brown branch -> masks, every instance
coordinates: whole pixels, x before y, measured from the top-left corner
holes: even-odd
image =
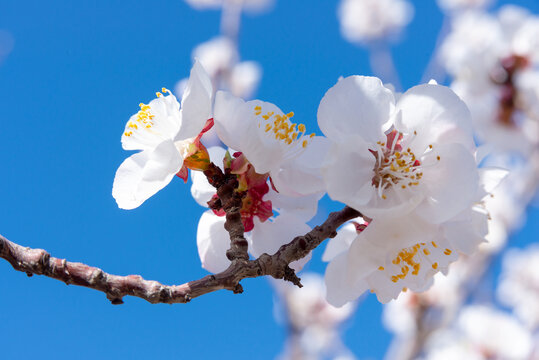
[[[235,191],[238,185],[237,176],[226,171],[224,174],[221,169],[213,163],[210,163],[209,168],[204,173],[210,183],[217,189],[218,203],[213,202],[213,207],[217,209],[221,208],[225,211],[226,219],[224,226],[229,234],[231,242],[230,247],[226,253],[227,258],[232,261],[236,259],[249,260],[248,249],[248,243],[244,236],[244,228],[241,216],[241,211],[244,193]]]
[[[123,296],[135,296],[146,300],[151,303],[185,303],[196,297],[221,289],[231,290],[235,293],[241,293],[243,289],[239,282],[245,278],[252,278],[267,275],[277,278],[293,281],[300,286],[299,280],[288,265],[292,262],[301,259],[328,237],[335,237],[337,228],[345,222],[361,215],[357,210],[346,207],[340,211],[331,213],[323,224],[314,228],[305,235],[296,237],[289,243],[283,246],[273,255],[263,254],[256,260],[235,259],[226,270],[218,274],[205,276],[201,279],[178,285],[168,286],[155,281],[144,280],[140,275],[121,276],[109,274],[98,268],[79,263],[75,263],[53,257],[43,249],[32,249],[15,244],[0,235],[0,257],[8,261],[15,270],[25,272],[28,276],[37,275],[44,275],[71,284],[88,287],[105,293],[112,304],[122,304]]]

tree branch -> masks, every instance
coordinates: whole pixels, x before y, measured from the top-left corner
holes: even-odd
[[[0,235],[0,257],[8,261],[14,269],[26,273],[29,277],[34,274],[47,276],[71,284],[91,288],[105,293],[112,304],[123,304],[123,296],[133,296],[141,298],[151,303],[185,303],[196,297],[222,289],[232,290],[235,294],[243,292],[242,286],[238,283],[243,279],[268,275],[275,278],[289,280],[301,286],[299,279],[289,267],[291,262],[301,259],[328,237],[335,237],[337,228],[345,222],[361,215],[358,211],[345,206],[341,211],[331,213],[323,224],[316,227],[306,234],[295,238],[289,243],[282,246],[274,255],[263,254],[256,260],[235,259],[225,271],[214,275],[209,275],[197,280],[179,285],[168,286],[155,281],[146,280],[138,275],[121,276],[109,274],[98,268],[79,263],[69,262],[64,259],[53,258],[47,251],[40,249],[33,249],[15,244]]]
[[[213,163],[210,163],[209,168],[204,173],[211,185],[217,189],[217,195],[219,199],[219,204],[213,203],[216,208],[221,208],[225,211],[226,219],[224,226],[229,234],[231,242],[230,247],[226,253],[227,258],[231,261],[236,259],[249,260],[248,249],[248,243],[244,236],[244,228],[241,216],[241,210],[243,202],[244,193],[235,191],[238,185],[237,176],[226,171],[224,174],[221,169]]]

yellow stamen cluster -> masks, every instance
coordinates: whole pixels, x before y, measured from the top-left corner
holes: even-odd
[[[140,103],[139,105],[140,109],[135,116],[135,120],[128,121],[124,135],[129,137],[133,135],[133,130],[138,130],[139,128],[144,129],[150,129],[154,125],[153,118],[156,116],[151,113],[151,109],[148,104]],[[162,90],[163,93],[170,93],[170,91],[163,87]],[[156,92],[156,97],[161,97],[164,95],[160,92]]]
[[[400,273],[391,276],[391,281],[395,283],[406,278],[410,274],[415,276],[418,275],[421,268],[420,249],[425,256],[429,256],[432,252],[427,248],[427,244],[422,242],[423,243],[418,243],[408,248],[402,249],[392,261],[393,266],[394,265],[400,266]],[[443,252],[444,255],[449,256],[453,251],[447,248]],[[432,269],[438,269],[438,263],[436,262],[432,263]],[[434,248],[439,247],[433,240],[431,243]],[[378,270],[382,271],[386,269],[382,266],[378,266]]]
[[[299,124],[293,123],[289,120],[294,116],[294,112],[290,112],[284,115],[276,114],[272,111],[262,114],[262,107],[257,105],[254,109],[254,114],[257,116],[261,116],[262,120],[258,126],[261,127],[261,124],[265,122],[264,129],[265,132],[270,134],[278,140],[284,141],[287,145],[291,145],[294,141],[301,141],[302,148],[305,148],[308,144],[308,140],[303,138],[307,129],[304,124]],[[310,138],[315,137],[314,132],[308,136]]]

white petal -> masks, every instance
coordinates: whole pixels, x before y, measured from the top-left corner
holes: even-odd
[[[259,222],[257,218],[254,219],[255,224],[251,234],[251,243],[249,248],[251,253],[254,257],[258,257],[264,253],[271,255],[275,253],[281,246],[290,242],[297,236],[304,235],[312,229],[300,220],[290,215],[286,216],[278,216],[272,221]],[[309,255],[290,264],[293,269],[299,271],[311,257],[311,253]]]
[[[472,135],[472,125],[470,112],[464,102],[449,88],[443,86],[426,84],[414,87],[407,91],[399,100],[396,106],[396,113],[400,115],[395,122],[395,126],[398,131],[408,134],[413,134],[415,130],[417,134],[410,144],[403,144],[403,147],[410,147],[414,153],[419,154],[423,153],[429,144],[440,143],[460,143],[472,152],[476,151]]]
[[[445,236],[455,249],[462,253],[470,255],[477,250],[478,245],[482,242],[484,242],[488,231],[488,214],[485,212],[481,212],[470,210],[465,212],[466,217],[461,221],[453,221],[442,224]]]
[[[506,177],[509,173],[509,171],[505,169],[492,167],[479,168],[479,180],[480,194],[476,200],[479,200],[491,193]]]
[[[318,136],[313,138],[302,154],[282,164],[278,172],[271,172],[272,181],[279,192],[295,196],[300,195],[307,195],[325,191],[325,184],[322,176],[321,169],[322,161],[326,156],[329,150],[330,142],[326,138]]]
[[[360,211],[375,193],[375,189],[372,185],[373,171],[375,163],[375,158],[360,137],[354,138],[350,138],[345,142],[333,144],[324,163],[322,170],[327,189],[328,195],[333,199],[344,203]]]
[[[323,193],[319,193],[306,196],[300,196],[296,197],[288,196],[276,192],[272,188],[264,197],[265,201],[271,201],[274,209],[278,208],[279,215],[287,216],[291,215],[305,222],[311,220],[316,214],[319,200],[321,199],[324,194]]]
[[[197,245],[199,255],[203,268],[211,272],[216,273],[223,271],[230,265],[230,261],[226,258],[226,252],[230,246],[230,240],[228,232],[224,229],[225,217],[220,217],[216,215],[210,210],[203,213],[199,221],[197,232]]]
[[[433,150],[421,159],[423,166],[433,166],[424,171],[421,183],[427,188],[425,191],[426,198],[417,208],[417,212],[424,220],[434,223],[441,223],[455,216],[466,208],[470,207],[474,200],[478,190],[478,173],[474,158],[467,149],[460,145],[456,144],[434,146]],[[436,160],[438,155],[441,160]]]
[[[243,140],[247,137],[255,137],[254,130],[250,125],[250,122],[244,117],[242,112],[246,102],[228,92],[222,91],[218,91],[215,96],[214,115],[215,124],[214,126],[219,137],[225,145],[238,151],[243,151],[242,148]]]
[[[125,209],[132,209],[138,207],[146,200],[168,184],[174,176],[180,169],[183,163],[183,159],[170,139],[162,143],[153,150],[146,150],[133,155],[124,161],[117,170],[114,181],[112,193],[117,202],[119,207]]]
[[[318,123],[320,128],[326,136],[334,141],[339,141],[343,137],[350,135],[360,135],[366,142],[375,143],[380,140],[384,141],[383,126],[387,123],[394,108],[394,96],[390,89],[385,88],[379,78],[359,76],[351,76],[341,80],[327,91],[320,103],[318,110]]]
[[[352,290],[347,277],[347,253],[342,253],[330,262],[326,268],[325,279],[327,300],[332,306],[340,307],[353,300],[361,294],[355,294]]]
[[[175,137],[180,126],[181,119],[178,101],[174,95],[170,94],[166,95],[162,95],[152,100],[148,105],[149,109],[142,110],[132,116],[126,125],[125,130],[122,136],[122,145],[125,150],[148,150],[154,148],[164,141]]]
[[[342,253],[347,251],[352,243],[358,236],[355,225],[351,223],[348,223],[338,230],[337,235],[335,238],[329,240],[321,260],[328,262],[333,260],[337,256]]]
[[[202,130],[207,120],[211,118],[212,92],[213,92],[210,78],[199,61],[195,61],[185,90],[182,97],[181,120],[182,118],[181,126],[175,140],[183,140],[197,136]]]

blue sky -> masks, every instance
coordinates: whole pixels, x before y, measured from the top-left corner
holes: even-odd
[[[0,180],[0,233],[19,244],[47,249],[53,256],[83,262],[116,274],[137,274],[171,285],[203,277],[206,273],[200,266],[195,241],[197,221],[204,210],[190,198],[189,187],[177,179],[138,209],[130,211],[118,209],[110,193],[116,168],[130,154],[121,148],[120,137],[128,117],[138,110],[138,103],[149,101],[162,86],[173,88],[176,81],[188,75],[191,64],[190,52],[197,44],[219,33],[219,12],[191,10],[182,0],[145,1],[54,1],[28,0],[4,2],[0,16],[0,29],[12,33],[15,48],[0,65],[0,165],[2,169]],[[137,298],[126,298],[123,306],[111,306],[102,293],[41,277],[30,278],[12,270],[8,263],[0,260],[0,336],[3,340],[3,359],[34,357],[94,359],[123,358],[210,358],[271,359],[281,351],[286,330],[273,319],[273,292],[265,279],[244,280],[245,294],[237,295],[223,291],[204,296],[186,305],[151,305]],[[271,13],[243,18],[240,40],[240,51],[244,60],[257,60],[265,71],[257,97],[278,104],[284,111],[295,111],[297,121],[318,132],[315,112],[324,93],[342,75],[371,74],[366,51],[347,42],[339,35],[335,1],[279,0]],[[393,53],[405,89],[418,83],[428,61],[443,17],[433,1],[415,1],[416,16]],[[390,338],[379,322],[381,307],[370,295],[348,325],[345,342],[360,358],[381,358]],[[537,226],[534,222],[518,236],[519,243],[529,242]],[[512,1],[539,12],[537,0]],[[321,215],[342,205],[323,200]],[[310,270],[323,271],[319,248]]]

